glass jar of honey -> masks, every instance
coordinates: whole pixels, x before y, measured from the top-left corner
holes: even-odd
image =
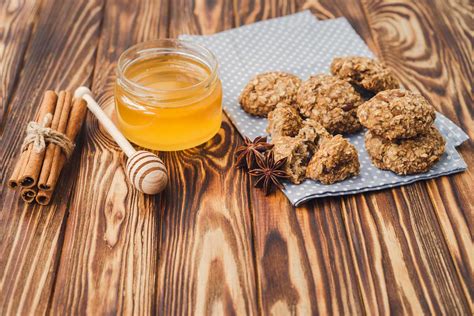
[[[222,118],[222,89],[220,80],[218,76],[218,64],[214,55],[204,47],[190,42],[170,39],[164,39],[137,44],[123,52],[118,61],[115,94],[116,111],[119,128],[130,141],[142,147],[164,151],[171,151],[187,149],[203,143],[212,138],[219,130]]]

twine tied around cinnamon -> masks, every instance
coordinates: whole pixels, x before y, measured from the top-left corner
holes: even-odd
[[[64,134],[54,130],[46,126],[51,122],[53,117],[51,113],[47,113],[41,122],[36,122],[32,121],[28,123],[26,132],[27,134],[23,142],[21,149],[23,151],[27,150],[29,144],[33,143],[33,147],[36,152],[40,152],[46,149],[46,143],[52,143],[58,145],[62,150],[65,154],[68,159],[70,157],[74,149],[74,143]]]

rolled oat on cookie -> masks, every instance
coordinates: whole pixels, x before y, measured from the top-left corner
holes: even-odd
[[[374,165],[381,169],[390,170],[400,175],[406,175],[427,172],[441,157],[445,150],[445,141],[438,130],[432,126],[425,132],[413,138],[391,141],[377,135],[370,130],[366,133],[365,142],[365,146],[370,157]]]
[[[400,84],[390,69],[381,62],[370,58],[357,56],[348,56],[346,57],[342,57],[334,58],[330,67],[331,73],[343,79],[348,79],[351,83],[374,93],[390,89],[395,89],[400,87]]]
[[[332,184],[336,182],[342,181],[348,178],[359,174],[360,170],[360,167],[357,150],[349,141],[340,135],[336,135],[336,136],[324,139],[318,150],[315,153],[309,163],[306,170],[306,177],[315,180],[317,180],[324,184]]]
[[[263,117],[267,117],[268,113],[274,110],[278,103],[284,103],[290,105],[296,101],[296,95],[301,82],[301,79],[294,75],[283,72],[268,72],[266,73],[259,74],[252,78],[244,88],[239,97],[239,103],[244,111],[252,115]]]
[[[294,106],[283,103],[278,103],[275,109],[268,114],[268,125],[266,131],[274,137],[281,136],[296,136],[302,126],[302,119],[297,110]]]
[[[435,120],[435,111],[432,105],[420,94],[405,90],[394,89],[381,92],[371,99],[360,106],[357,111],[358,117],[362,125],[369,129],[373,133],[389,140],[402,139],[414,137],[428,130]]]
[[[352,133],[362,129],[356,114],[357,108],[363,101],[361,96],[348,81],[334,76],[323,74],[319,74],[311,77],[302,83],[297,95],[297,106],[301,114],[305,117],[310,117],[318,122],[332,134],[337,134]]]

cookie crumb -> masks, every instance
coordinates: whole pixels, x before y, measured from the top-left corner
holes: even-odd
[[[337,135],[331,138],[327,138],[323,140],[319,148],[313,156],[308,165],[306,172],[306,176],[311,179],[319,181],[324,184],[332,184],[336,182],[342,181],[348,178],[359,174],[360,170],[360,166],[357,151],[351,143],[340,135]]]
[[[296,137],[301,139],[305,142],[312,155],[318,149],[321,142],[326,138],[332,137],[323,126],[313,119],[307,119],[302,122],[302,127],[299,131]]]
[[[298,138],[286,136],[282,136],[271,139],[274,145],[273,149],[276,161],[286,157],[287,159],[284,169],[290,177],[289,180],[296,185],[300,183],[305,179],[306,167],[310,158],[310,150],[303,140]]]
[[[292,106],[285,103],[279,103],[273,111],[268,114],[268,125],[266,131],[274,137],[283,136],[296,136],[298,133],[302,125],[302,119],[299,114],[295,107]]]

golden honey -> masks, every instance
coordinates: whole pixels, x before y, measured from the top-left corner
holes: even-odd
[[[176,40],[160,40],[136,45],[123,53],[119,60],[117,72],[117,81],[115,87],[115,97],[116,111],[119,128],[130,141],[145,148],[167,151],[181,150],[193,147],[208,141],[217,133],[220,127],[222,118],[222,90],[220,81],[217,75],[217,63],[214,56],[204,47],[189,43]]]

